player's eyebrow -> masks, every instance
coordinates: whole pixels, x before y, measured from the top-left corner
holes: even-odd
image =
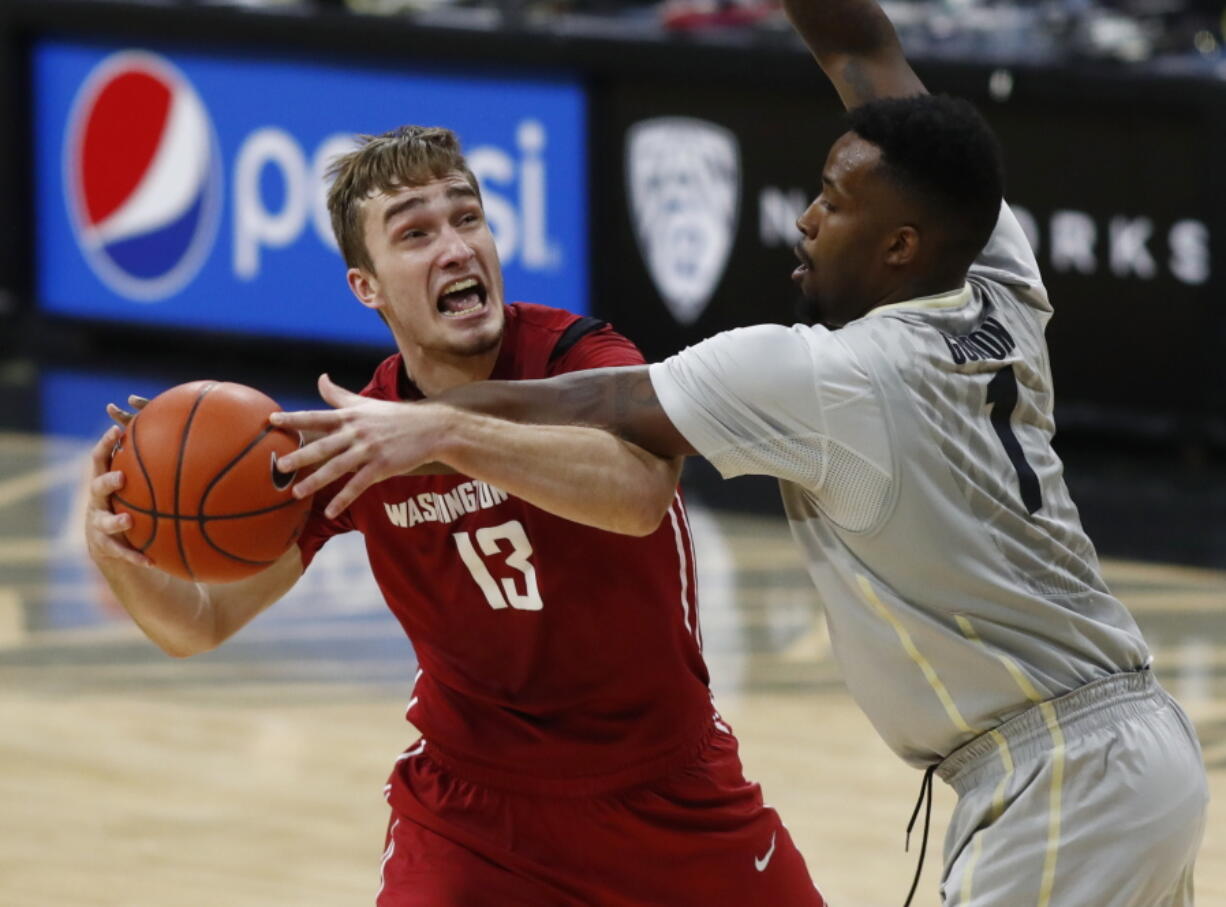
[[[842,192],[841,188],[837,182],[830,176],[826,173],[822,173],[821,180],[824,188],[828,188],[833,190],[836,192]]]
[[[410,195],[393,204],[386,209],[383,216],[384,227],[398,215],[426,204],[426,198],[422,195]],[[445,193],[445,198],[449,200],[460,198],[477,198],[477,192],[466,183],[449,186]]]

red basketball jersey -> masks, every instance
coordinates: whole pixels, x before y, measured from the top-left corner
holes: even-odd
[[[593,789],[646,780],[694,753],[712,719],[707,670],[701,657],[692,548],[685,510],[678,494],[657,532],[643,538],[617,535],[558,518],[480,481],[454,476],[392,478],[369,489],[335,521],[321,514],[340,483],[316,494],[310,519],[299,542],[305,564],[333,534],[355,529],[364,534],[372,570],[388,604],[412,642],[421,667],[406,714],[435,754],[475,781],[503,782],[524,790]],[[519,303],[508,306],[504,338],[492,379],[532,379],[596,367],[643,364],[635,346],[601,322],[546,307]],[[362,394],[380,399],[420,399],[397,354],[383,362]]]

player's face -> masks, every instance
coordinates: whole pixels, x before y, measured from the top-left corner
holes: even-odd
[[[495,349],[501,340],[504,321],[502,277],[495,244],[478,196],[463,175],[456,173],[421,185],[409,186],[372,196],[363,205],[365,243],[373,265],[373,273],[351,268],[349,283],[362,302],[382,312],[402,348],[408,344],[416,355],[450,359],[481,355]]]
[[[881,158],[880,148],[849,132],[833,143],[822,172],[822,191],[796,222],[803,236],[794,249],[801,263],[792,275],[807,300],[815,307],[818,321],[830,327],[842,326],[877,305],[886,290],[887,271],[884,260],[889,234],[897,222],[897,195],[877,169]]]

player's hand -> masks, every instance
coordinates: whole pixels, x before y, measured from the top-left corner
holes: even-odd
[[[353,475],[325,509],[325,516],[335,518],[369,487],[392,476],[405,474],[434,459],[432,447],[448,408],[433,404],[412,404],[375,400],[355,394],[333,383],[327,375],[322,375],[318,383],[320,394],[335,409],[318,411],[276,412],[269,417],[273,425],[305,433],[319,433],[315,439],[298,450],[277,459],[277,470],[291,472],[312,465],[319,467],[294,486],[293,493],[300,498],[309,495],[347,474]]]
[[[101,438],[91,452],[92,473],[89,484],[89,497],[85,517],[85,534],[87,549],[92,559],[99,564],[115,559],[137,566],[153,566],[145,555],[131,547],[121,535],[132,527],[131,517],[127,514],[117,515],[110,510],[110,497],[124,486],[124,476],[122,472],[110,470],[111,453],[121,434],[119,426],[112,426]]]
[[[148,399],[137,395],[128,395],[128,403],[136,412],[127,411],[112,403],[107,403],[106,412],[121,428],[125,428],[135,416],[149,401]]]

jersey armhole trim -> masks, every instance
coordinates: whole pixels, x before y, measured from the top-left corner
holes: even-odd
[[[607,327],[608,323],[602,320],[588,316],[581,316],[564,330],[556,342],[548,360],[549,364],[553,364],[573,348],[583,337]]]

